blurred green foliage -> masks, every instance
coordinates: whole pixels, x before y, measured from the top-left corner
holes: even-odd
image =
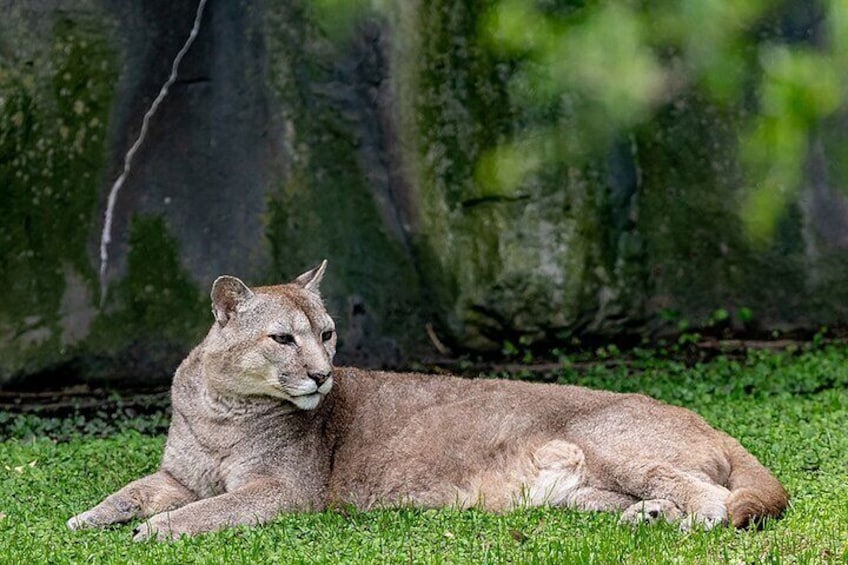
[[[513,83],[530,103],[559,105],[561,118],[579,112],[579,119],[565,119],[541,132],[536,126],[518,133],[510,143],[492,150],[490,163],[481,163],[482,180],[514,187],[525,174],[556,160],[604,151],[630,128],[651,119],[657,110],[688,89],[697,88],[715,103],[741,110],[737,156],[744,172],[741,215],[751,239],[764,242],[772,236],[778,221],[801,182],[811,136],[821,121],[837,112],[846,99],[848,43],[848,1],[802,2],[754,0],[684,0],[657,2],[598,2],[501,0],[489,11],[482,28],[494,48],[521,58]],[[820,16],[802,38],[772,30],[766,24],[800,5]]]
[[[748,234],[755,243],[770,240],[788,204],[798,194],[813,134],[824,120],[840,112],[848,95],[848,0],[661,0],[657,1],[545,0],[492,0],[479,16],[479,34],[490,50],[512,67],[509,80],[511,101],[539,109],[549,119],[517,123],[510,138],[485,152],[476,166],[477,179],[488,194],[512,195],[527,176],[567,160],[572,162],[601,155],[688,91],[697,90],[713,103],[731,109],[739,118],[737,156],[743,175],[740,190],[740,214]],[[389,14],[399,5],[389,0],[315,0],[316,9],[331,33],[337,33],[366,10]],[[802,31],[785,24],[801,12]]]

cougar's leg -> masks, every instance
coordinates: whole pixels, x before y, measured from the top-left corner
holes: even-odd
[[[669,511],[673,515],[672,506],[682,511],[683,527],[696,524],[708,529],[727,521],[727,510],[725,504],[730,490],[711,481],[701,473],[684,471],[663,463],[643,462],[634,461],[625,468],[620,468],[613,471],[617,483],[621,485],[622,490],[642,501],[638,503],[651,506],[650,510]],[[633,509],[634,515],[639,510]]]
[[[104,500],[94,507],[71,518],[67,523],[69,528],[76,529],[107,526],[113,524],[126,522],[135,518],[149,516],[180,507],[197,499],[196,495],[189,490],[163,470],[130,483]]]
[[[195,501],[172,511],[162,512],[151,517],[136,528],[134,540],[141,541],[151,538],[162,540],[177,538],[185,534],[190,535],[213,531],[232,526],[261,524],[273,520],[281,511],[313,509],[315,504],[297,494],[296,486],[290,482],[271,479],[258,479],[235,490],[213,497]]]
[[[573,443],[561,440],[553,440],[541,446],[533,455],[533,461],[537,471],[536,480],[530,486],[527,497],[533,504],[546,504],[559,505],[577,509],[596,511],[620,511],[637,502],[637,498],[624,493],[594,486],[591,470],[587,468],[584,452],[580,447]]]

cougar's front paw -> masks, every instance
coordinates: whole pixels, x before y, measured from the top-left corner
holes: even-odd
[[[88,528],[100,527],[102,525],[97,522],[96,517],[92,511],[85,511],[69,519],[66,523],[67,527],[72,530],[76,530]]]
[[[133,541],[138,542],[153,539],[160,541],[177,540],[181,535],[190,533],[188,530],[180,526],[179,523],[171,519],[170,513],[165,512],[157,515],[150,518],[135,528],[133,532],[134,534]]]
[[[69,519],[65,524],[72,530],[76,530],[88,528],[99,528],[125,522],[132,518],[134,514],[112,504],[101,504],[87,511],[81,513]]]
[[[134,518],[137,514],[138,507],[130,500],[124,497],[120,497],[112,496],[107,499],[96,506],[69,519],[66,523],[69,528],[73,530],[88,528],[98,528],[127,522]]]
[[[683,513],[672,501],[665,499],[654,499],[639,502],[632,505],[625,510],[620,518],[620,522],[624,523],[639,524],[652,524],[657,522],[662,519],[668,522],[675,522],[679,520],[683,517]]]

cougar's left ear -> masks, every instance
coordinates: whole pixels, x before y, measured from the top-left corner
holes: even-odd
[[[313,269],[302,274],[295,278],[292,283],[316,294],[319,294],[319,286],[325,271],[327,263],[326,259],[321,262],[321,264]]]
[[[225,326],[235,313],[239,310],[240,306],[253,297],[254,293],[239,279],[233,276],[224,275],[217,278],[214,282],[212,287],[211,296],[213,306],[212,310],[216,320],[221,327]]]

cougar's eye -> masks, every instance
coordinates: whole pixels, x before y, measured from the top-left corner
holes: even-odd
[[[322,341],[326,342],[330,340],[333,336],[334,333],[333,330],[326,330],[328,331],[324,331],[321,335]]]
[[[293,335],[289,334],[276,334],[269,336],[276,342],[282,345],[295,345],[295,339]]]

